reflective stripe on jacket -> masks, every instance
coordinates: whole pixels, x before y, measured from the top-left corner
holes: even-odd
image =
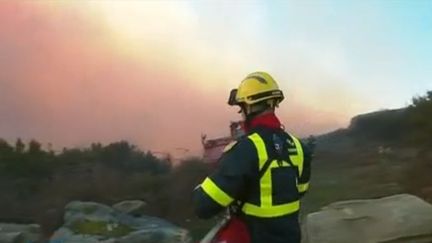
[[[311,154],[307,148],[296,138],[279,129],[269,129],[262,127],[258,127],[241,139],[229,150],[225,152],[219,162],[220,163],[216,171],[205,179],[201,185],[194,192],[194,199],[195,209],[198,215],[203,218],[208,218],[220,212],[224,208],[237,201],[245,202],[242,208],[242,215],[251,232],[252,242],[299,242],[300,236],[300,229],[298,223],[298,212],[300,208],[300,198],[309,188]],[[276,156],[272,139],[274,133],[284,141],[282,157]],[[270,164],[260,179],[259,172],[270,158]]]

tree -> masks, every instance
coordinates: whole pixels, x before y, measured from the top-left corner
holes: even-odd
[[[29,147],[28,152],[30,154],[38,154],[42,152],[41,145],[42,144],[37,141],[32,139],[29,143]]]
[[[13,147],[8,144],[8,142],[3,139],[0,138],[0,154],[9,153],[13,152]]]
[[[429,107],[430,110],[432,103],[432,91],[427,91],[425,95],[423,96],[419,96],[413,97],[412,102],[413,103],[409,106],[411,107],[418,108],[422,108]]]
[[[0,138],[0,163],[2,163],[2,164],[10,161],[13,156],[13,147],[7,143],[8,142]]]
[[[409,122],[412,128],[416,132],[413,132],[412,136],[415,141],[422,143],[431,143],[430,136],[432,132],[432,121],[430,118],[430,114],[432,114],[432,91],[427,91],[424,96],[417,96],[412,99],[412,103],[408,109],[409,113]]]
[[[20,138],[18,138],[15,144],[15,151],[20,154],[24,153],[25,149],[25,145]]]

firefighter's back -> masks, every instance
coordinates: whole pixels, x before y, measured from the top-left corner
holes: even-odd
[[[247,151],[256,155],[255,165],[256,173],[249,180],[244,206],[243,205],[241,216],[244,220],[250,232],[252,242],[296,243],[300,243],[300,227],[298,222],[299,202],[301,194],[298,189],[299,168],[299,164],[303,159],[303,148],[298,140],[281,129],[271,129],[263,127],[258,127],[250,132],[248,136],[249,140],[254,143],[255,151]]]

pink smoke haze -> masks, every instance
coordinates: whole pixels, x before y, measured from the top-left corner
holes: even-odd
[[[122,45],[115,38],[102,17],[97,15],[87,15],[85,11],[79,11],[73,7],[58,8],[47,4],[36,4],[25,2],[8,1],[0,3],[0,136],[12,142],[18,137],[26,139],[34,138],[44,143],[52,143],[58,150],[64,146],[85,146],[92,142],[108,143],[114,141],[125,139],[138,145],[142,148],[157,151],[173,151],[177,148],[186,148],[196,154],[201,150],[200,135],[204,132],[216,137],[228,134],[229,121],[238,119],[237,109],[228,107],[226,101],[230,86],[224,86],[211,92],[201,87],[206,82],[200,79],[194,80],[193,75],[183,75],[177,71],[170,72],[170,62],[155,63],[153,54],[138,57],[126,54],[120,50]],[[290,96],[282,105],[279,112],[287,128],[300,135],[326,132],[348,123],[349,114],[327,112],[317,106],[304,103],[302,98]],[[218,75],[217,70],[203,70],[210,75]],[[235,85],[246,73],[242,73],[231,83]]]

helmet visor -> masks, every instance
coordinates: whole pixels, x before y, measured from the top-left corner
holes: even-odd
[[[239,89],[234,89],[232,90],[231,90],[228,101],[228,104],[231,106],[238,105],[238,101],[237,103],[236,98],[238,90]]]

